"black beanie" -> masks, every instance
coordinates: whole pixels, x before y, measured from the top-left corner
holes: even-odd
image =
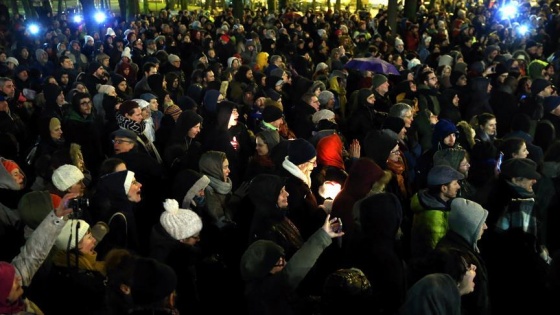
[[[297,166],[304,163],[309,161],[314,158],[317,154],[315,147],[311,143],[304,139],[299,138],[291,141],[288,148],[288,160]]]
[[[283,117],[283,113],[282,110],[275,106],[267,106],[263,109],[262,116],[264,121],[268,123],[275,121]]]
[[[403,119],[399,117],[388,116],[384,121],[383,124],[383,129],[387,129],[391,130],[397,134],[399,134],[404,127],[405,123]]]

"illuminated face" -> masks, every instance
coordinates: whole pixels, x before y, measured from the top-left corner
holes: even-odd
[[[470,168],[470,165],[466,158],[463,158],[459,165],[458,171],[463,174],[467,175]]]
[[[513,157],[516,158],[527,158],[528,154],[529,156],[529,150],[528,152],[526,144],[524,141],[520,148],[518,152],[513,153]]]
[[[414,117],[412,111],[413,110],[409,110],[402,118],[404,120],[406,129],[407,128],[410,128],[413,121],[414,121]]]
[[[79,243],[78,246],[79,251],[84,254],[94,254],[94,249],[96,245],[96,240],[93,236],[91,232],[88,232],[82,239]]]
[[[127,86],[127,82],[125,81],[123,81],[118,84],[118,89],[122,92],[126,92]]]
[[[259,137],[256,137],[256,150],[258,155],[261,156],[267,155],[269,152],[268,146],[265,142],[264,140]]]
[[[134,147],[134,141],[128,138],[120,137],[115,137],[113,140],[113,147],[115,154],[124,153],[131,151]]]
[[[130,119],[138,123],[140,123],[143,119],[141,111],[142,110],[138,107],[137,107],[133,109],[133,113],[131,114],[125,114],[125,117]]]
[[[452,199],[457,197],[457,194],[461,187],[458,181],[457,180],[453,180],[453,181],[446,185],[442,186],[443,188],[442,190],[444,201]]]
[[[142,119],[145,120],[149,119],[151,116],[151,109],[150,111],[149,107],[146,107],[141,110]]]
[[[399,149],[399,145],[398,144],[390,151],[388,159],[390,161],[397,162],[399,161],[400,153]]]
[[[13,82],[14,81],[8,80],[10,81],[5,81],[4,85],[2,89],[2,92],[6,94],[10,98],[14,97],[15,90],[15,86]]]
[[[229,165],[229,161],[226,159],[225,159],[222,164],[223,178],[224,182],[226,182],[228,177],[230,173]]]
[[[485,133],[492,136],[495,135],[496,135],[497,130],[497,126],[496,119],[490,119],[483,127]]]
[[[461,296],[462,295],[468,294],[474,291],[475,287],[474,279],[476,276],[476,267],[474,264],[470,264],[460,283],[458,284],[458,288]]]
[[[71,186],[67,191],[70,193],[75,193],[81,196],[84,194],[85,190],[85,185],[84,185],[82,180],[79,181]]]
[[[512,180],[513,184],[524,189],[529,192],[532,192],[533,190],[533,185],[538,181],[535,179],[531,179],[520,177],[518,178],[513,178]]]
[[[90,115],[92,112],[92,102],[90,98],[84,98],[80,100],[79,106],[80,113],[84,116]]]
[[[158,100],[156,98],[149,100],[149,106],[152,111],[157,111],[158,109],[159,103],[158,105]]]
[[[188,137],[192,139],[194,138],[200,133],[201,129],[201,123],[197,123],[196,125],[189,129],[188,134],[187,132]]]
[[[25,187],[24,186],[24,179],[25,177],[19,168],[14,168],[10,173],[12,177],[20,187],[21,188]]]
[[[239,114],[237,109],[235,107],[232,111],[228,125],[228,130],[229,128],[229,127],[236,126],[238,122],[238,120]]]
[[[128,200],[132,202],[137,203],[141,201],[141,190],[142,184],[134,179],[133,178],[131,185],[127,194]]]
[[[18,300],[23,294],[24,293],[22,285],[22,281],[21,277],[16,274],[16,275],[13,282],[12,287],[7,298],[7,300],[11,303],[12,303]]]
[[[61,126],[57,126],[55,129],[50,131],[50,135],[53,140],[60,140],[62,136],[63,132]]]
[[[287,208],[288,206],[288,198],[289,194],[286,190],[284,185],[281,190],[279,196],[278,195],[277,205],[280,209]]]
[[[456,139],[456,135],[455,133],[451,133],[443,139],[443,143],[448,146],[451,147],[453,147],[455,145]]]

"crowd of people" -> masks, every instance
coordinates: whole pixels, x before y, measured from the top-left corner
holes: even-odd
[[[29,22],[19,15],[5,16],[0,38],[0,314],[58,314],[74,310],[82,314],[196,314],[234,311],[249,314],[475,314],[540,313],[554,306],[560,289],[559,249],[560,163],[560,99],[558,95],[560,3],[542,1],[533,7],[529,1],[512,2],[516,11],[504,10],[504,4],[460,2],[419,6],[415,18],[405,18],[403,7],[398,8],[397,29],[391,29],[387,11],[298,11],[292,7],[278,12],[245,9],[242,17],[235,18],[230,7],[216,13],[161,10],[129,21],[115,15],[91,31],[65,14],[52,14],[41,18],[40,33],[29,32]]]

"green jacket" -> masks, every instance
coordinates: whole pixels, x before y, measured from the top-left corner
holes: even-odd
[[[411,209],[413,213],[413,219],[411,233],[411,257],[420,258],[436,247],[438,242],[446,233],[448,229],[448,217],[450,208],[449,204],[440,199],[428,194],[427,190],[421,190],[411,198]]]

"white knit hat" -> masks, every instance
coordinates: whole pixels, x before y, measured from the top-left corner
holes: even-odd
[[[121,57],[129,57],[127,58],[131,59],[131,51],[129,47],[125,47],[121,55]]]
[[[84,179],[84,174],[75,166],[70,164],[66,164],[61,166],[54,171],[51,179],[53,183],[57,189],[63,192],[70,188],[73,185]]]
[[[315,69],[315,72],[321,71],[327,69],[328,69],[328,65],[326,63],[322,62],[318,63]]]
[[[6,63],[10,62],[14,64],[15,66],[19,66],[19,62],[16,58],[12,57],[8,57],[6,60]]]
[[[177,201],[173,199],[167,199],[164,203],[164,207],[166,211],[161,214],[160,218],[160,222],[165,230],[176,240],[183,240],[199,233],[202,228],[202,222],[199,216],[191,210],[185,209],[180,209]]]
[[[112,28],[108,28],[106,32],[106,36],[114,36],[112,37],[116,36],[116,34]]]
[[[67,221],[62,230],[58,236],[55,241],[55,245],[58,249],[63,250],[70,250],[76,247],[76,232],[78,221],[80,225],[77,232],[78,238],[78,244],[89,231],[90,227],[88,223],[82,220],[71,219]]]

